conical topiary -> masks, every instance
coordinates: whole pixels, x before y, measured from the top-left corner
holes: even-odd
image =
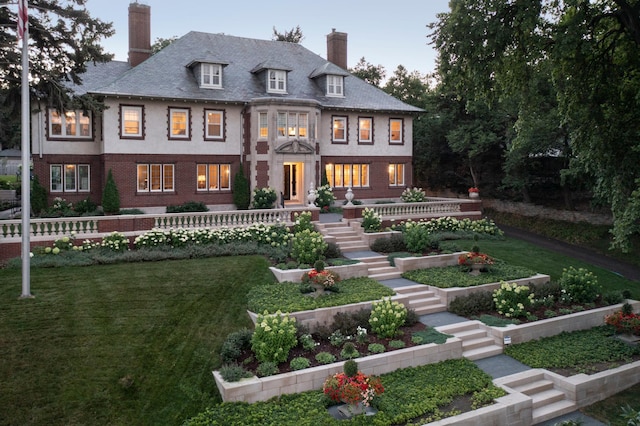
[[[233,201],[236,206],[237,210],[248,210],[251,200],[251,194],[250,190],[249,183],[244,174],[244,169],[242,164],[240,164],[240,167],[237,173],[236,173],[233,185]]]
[[[102,207],[105,214],[114,214],[119,212],[120,208],[120,198],[118,189],[112,174],[112,170],[110,168],[109,170],[102,197]]]
[[[349,377],[355,377],[358,372],[358,365],[356,361],[352,360],[349,360],[344,363],[343,370],[346,376]]]
[[[31,186],[30,203],[31,207],[31,214],[38,215],[47,208],[47,191],[40,183],[37,175],[34,175],[33,180]]]

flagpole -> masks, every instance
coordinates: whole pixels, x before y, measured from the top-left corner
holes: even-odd
[[[30,199],[31,182],[30,169],[30,114],[29,81],[28,79],[29,73],[28,40],[29,31],[28,28],[28,0],[19,0],[19,8],[18,13],[23,25],[22,43],[21,110],[21,148],[22,152],[21,199],[22,229],[21,227],[22,241],[22,291],[21,298],[29,298],[33,297],[30,291],[30,216],[31,212]]]

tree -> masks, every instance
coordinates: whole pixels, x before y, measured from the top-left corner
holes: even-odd
[[[285,31],[284,33],[279,33],[276,29],[274,25],[273,29],[273,33],[272,40],[277,41],[281,41],[295,43],[301,43],[304,38],[302,31],[299,25],[289,31]]]
[[[398,99],[413,106],[422,107],[426,102],[425,97],[429,90],[429,84],[426,76],[421,75],[418,71],[410,72],[403,66],[399,65],[393,75],[384,86],[383,90]]]
[[[236,206],[237,210],[248,210],[251,200],[250,186],[248,181],[244,174],[244,168],[242,164],[240,164],[240,167],[235,176],[233,184],[233,201]]]
[[[570,168],[561,171],[562,177],[588,176],[595,183],[592,189],[595,197],[609,204],[614,217],[613,245],[628,251],[631,234],[640,232],[640,140],[640,99],[637,95],[640,91],[640,1],[612,0],[587,1],[581,0],[552,1],[527,0],[512,2],[497,0],[451,0],[451,12],[439,15],[438,22],[430,25],[432,42],[439,51],[438,72],[443,82],[451,90],[465,94],[468,99],[482,102],[492,109],[507,99],[516,106],[515,134],[508,146],[505,168],[513,179],[509,183],[527,187],[527,175],[523,165],[542,151],[560,150]],[[524,181],[518,184],[516,170]]]
[[[42,212],[47,209],[47,190],[40,184],[38,176],[34,174],[33,180],[31,186],[31,193],[30,198],[31,206],[31,210],[34,215],[38,215]],[[21,201],[24,202],[24,199]]]
[[[100,110],[100,104],[85,97],[72,102],[67,84],[71,82],[75,84],[81,83],[81,75],[86,69],[88,62],[105,62],[111,59],[113,55],[105,53],[100,43],[101,39],[113,35],[112,24],[91,17],[84,6],[85,0],[29,0],[29,9],[30,96],[33,103],[42,102],[61,109],[66,107]],[[4,65],[0,66],[0,139],[7,140],[10,146],[16,146],[19,139],[21,96],[21,50],[16,40],[17,8],[10,8],[5,0],[0,7],[0,63]]]
[[[366,61],[364,57],[361,57],[358,63],[354,67],[349,69],[350,73],[372,85],[377,87],[381,87],[382,82],[386,76],[386,72],[385,68],[381,65],[375,66],[370,63]]]
[[[163,49],[171,44],[179,38],[178,36],[171,36],[173,37],[165,38],[156,38],[155,42],[153,43],[151,47],[152,55],[156,54],[157,53]]]
[[[112,174],[112,170],[110,168],[109,170],[103,193],[102,200],[102,207],[105,214],[115,214],[119,212],[120,208],[120,198],[118,189]]]

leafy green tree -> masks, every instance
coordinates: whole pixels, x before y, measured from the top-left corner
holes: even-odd
[[[277,41],[282,41],[294,43],[301,43],[304,38],[302,31],[299,25],[290,30],[283,33],[279,33],[274,26],[273,29],[273,33],[272,40]]]
[[[248,210],[251,200],[250,186],[249,182],[245,176],[244,172],[244,168],[242,164],[240,164],[240,167],[235,176],[233,184],[233,201],[235,205],[238,210]]]
[[[155,42],[152,44],[151,48],[152,54],[155,54],[171,44],[179,38],[178,36],[171,36],[173,37],[165,38],[156,38]]]
[[[422,107],[426,101],[425,97],[429,90],[429,85],[427,77],[416,71],[409,73],[405,66],[399,65],[393,74],[386,83],[383,90],[398,99],[411,105],[418,107]]]
[[[100,111],[101,104],[85,97],[73,103],[66,82],[81,83],[81,74],[86,70],[87,64],[94,62],[105,62],[111,59],[113,55],[105,53],[100,43],[101,39],[113,35],[112,24],[91,17],[84,5],[87,0],[29,0],[29,26],[30,88],[31,102],[35,104],[41,102],[61,109],[65,106]],[[16,40],[17,7],[9,7],[7,1],[1,1],[0,6],[0,63],[4,65],[0,66],[0,140],[8,141],[7,147],[18,145],[20,140],[21,76],[21,50]]]
[[[366,61],[364,57],[361,57],[358,63],[354,67],[349,69],[349,72],[359,78],[374,86],[381,87],[382,82],[386,76],[386,72],[385,68],[381,65],[374,66],[374,65]]]
[[[31,193],[30,197],[31,207],[32,214],[38,215],[47,209],[47,192],[45,188],[40,184],[38,176],[34,175],[31,185]]]
[[[118,189],[112,174],[112,170],[109,169],[102,198],[102,207],[105,214],[117,214],[120,210],[120,198]]]

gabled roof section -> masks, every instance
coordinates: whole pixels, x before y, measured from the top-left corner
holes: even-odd
[[[173,99],[244,104],[256,99],[272,96],[284,101],[288,99],[315,101],[323,108],[332,108],[405,113],[418,113],[424,110],[404,103],[356,77],[345,78],[344,97],[327,97],[325,91],[311,75],[318,76],[325,74],[350,75],[340,68],[297,43],[253,39],[191,31],[134,68],[125,63],[115,62],[90,67],[84,77],[84,85],[77,88],[77,93],[86,92],[109,96],[127,96],[163,99]],[[200,87],[191,70],[185,66],[197,60],[225,64],[222,89],[213,91]],[[267,93],[264,82],[255,72],[261,69],[272,69],[287,70],[287,93],[274,95]]]

